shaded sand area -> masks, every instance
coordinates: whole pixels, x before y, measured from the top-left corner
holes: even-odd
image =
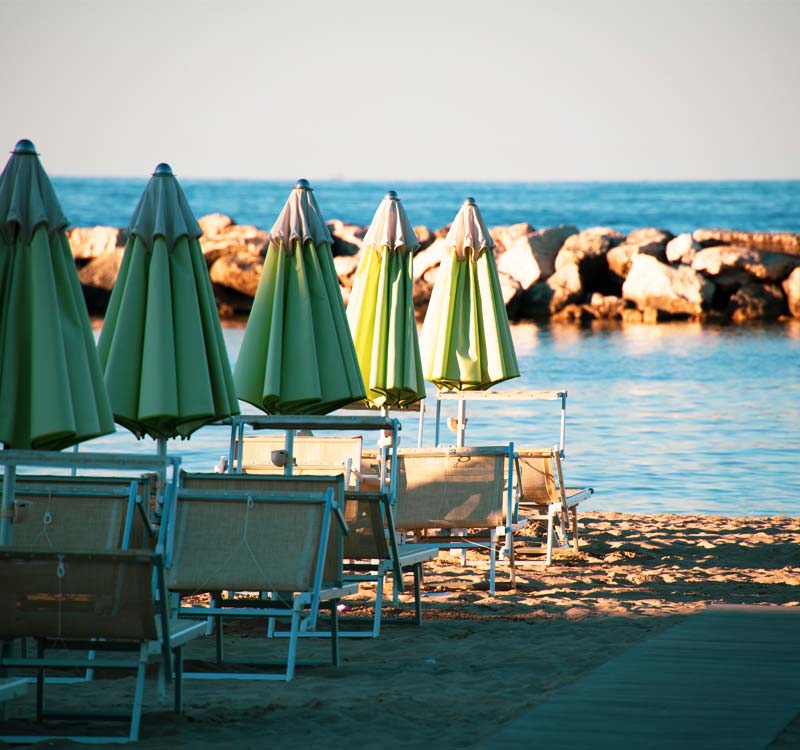
[[[343,639],[341,668],[300,669],[292,683],[219,680],[186,680],[186,716],[176,718],[157,698],[154,679],[148,680],[139,748],[239,748],[346,747],[361,748],[469,747],[497,733],[502,727],[593,668],[711,603],[800,605],[800,519],[648,515],[587,512],[581,515],[581,553],[559,552],[553,567],[518,567],[516,592],[509,590],[508,568],[498,567],[498,595],[489,598],[485,557],[471,553],[465,568],[443,557],[425,566],[424,626],[385,625],[380,639]],[[126,707],[133,678],[110,680],[102,677],[94,682],[69,686],[66,701],[54,692],[50,707],[115,704],[116,709]],[[228,656],[266,658],[284,653],[285,643],[263,639],[262,630],[250,624],[227,627]],[[12,701],[6,731],[26,731],[22,716],[32,716],[31,696]],[[300,658],[326,657],[329,646],[315,639],[301,642]],[[191,661],[212,659],[213,643],[211,638],[192,644],[187,656]],[[348,603],[351,612],[363,612],[367,589]]]

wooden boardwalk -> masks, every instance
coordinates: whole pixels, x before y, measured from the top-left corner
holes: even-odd
[[[721,606],[710,608],[641,643],[556,692],[545,701],[478,746],[486,750],[505,750],[534,747],[567,749],[694,750],[755,750],[789,747],[800,708],[800,608]]]

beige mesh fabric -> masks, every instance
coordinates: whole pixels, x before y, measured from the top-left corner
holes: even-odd
[[[398,483],[396,495],[397,511],[395,526],[399,530],[434,528],[491,528],[503,523],[503,499],[505,483],[505,466],[507,454],[503,452],[494,453],[462,451],[435,451],[423,449],[402,451],[398,457]]]
[[[168,572],[168,585],[172,590],[191,592],[223,590],[262,591],[307,591],[312,589],[325,508],[324,503],[303,503],[290,501],[238,500],[196,500],[179,497],[176,509],[174,549],[172,565]]]
[[[359,472],[361,466],[362,436],[351,437],[329,436],[295,436],[294,441],[293,453],[296,464],[293,468],[292,475],[303,476],[331,475],[345,472],[349,460],[352,471]],[[272,451],[285,449],[285,438],[281,435],[246,436],[243,443],[242,454],[242,468],[245,473],[283,475],[284,467],[273,464]]]
[[[352,491],[346,493],[345,516],[349,533],[344,539],[344,557],[348,559],[390,559],[384,527],[380,496],[376,493],[361,493]]]
[[[16,501],[22,504],[13,527],[13,546],[45,550],[52,549],[60,551],[111,551],[121,549],[128,506],[128,497],[120,494],[89,494],[83,486],[77,487],[75,492],[70,492],[67,485],[48,491],[44,489],[28,490],[21,484],[15,492]],[[144,546],[145,534],[143,519],[135,512],[130,548]]]
[[[544,505],[557,501],[557,497],[552,464],[552,456],[551,452],[535,451],[522,451],[517,452],[517,463],[521,485],[520,502],[527,505],[533,504]]]
[[[37,637],[88,639],[92,637],[128,640],[152,640],[157,638],[152,590],[153,559],[146,555],[121,562],[95,555],[91,559],[77,560],[66,557],[60,567],[58,559],[27,559],[12,549],[7,555],[0,551],[0,638]]]
[[[344,485],[342,476],[320,476],[298,477],[228,474],[196,474],[183,474],[182,485],[188,489],[215,490],[227,490],[253,492],[272,492],[287,497],[310,493],[319,494],[333,488],[334,499],[340,507],[344,508]],[[338,522],[332,520],[329,533],[323,577],[325,581],[340,582],[342,577],[340,549],[342,545],[342,531]]]

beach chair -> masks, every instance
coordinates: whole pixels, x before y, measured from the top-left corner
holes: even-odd
[[[88,476],[76,481],[75,477],[21,477],[17,480],[15,495],[14,539],[13,546],[31,549],[56,549],[60,551],[107,551],[152,547],[156,541],[154,531],[150,523],[137,480],[122,480],[114,482],[90,482]]]
[[[323,476],[341,473],[345,476],[345,487],[358,488],[362,448],[362,437],[296,435],[293,440],[293,453],[294,463],[291,470],[292,476]],[[242,472],[250,474],[268,474],[281,475],[285,474],[285,467],[282,462],[286,439],[283,435],[248,435],[243,438],[240,464]]]
[[[489,589],[492,596],[495,592],[495,574],[498,536],[505,533],[509,545],[513,547],[514,519],[511,489],[512,483],[513,443],[507,446],[462,448],[404,449],[398,452],[395,522],[397,531],[412,535],[415,540],[435,545],[441,549],[459,549],[482,548],[489,551]],[[514,579],[514,562],[512,554],[509,559],[512,583]]]
[[[26,743],[57,739],[106,744],[138,740],[147,663],[156,659],[161,663],[160,676],[164,682],[174,681],[174,711],[182,711],[182,649],[186,642],[202,633],[203,623],[171,620],[168,615],[163,559],[160,551],[136,550],[109,552],[36,551],[2,548],[0,556],[0,639],[36,638],[36,656],[12,656],[7,649],[0,656],[0,669],[16,673],[33,670],[36,676],[36,722],[52,719],[122,719],[128,722],[127,734],[79,736],[70,734],[14,735],[3,734],[0,738],[3,742]],[[69,713],[48,711],[45,702],[46,670],[81,669],[89,668],[132,671],[136,674],[131,711],[126,713],[90,712]],[[102,657],[90,660],[83,654],[72,654],[88,649],[101,653]],[[118,699],[119,685],[113,684],[114,700]]]
[[[340,577],[348,583],[376,582],[376,601],[370,629],[348,629],[357,618],[340,615],[339,637],[377,637],[380,632],[385,576],[390,573],[393,577],[394,588],[397,593],[404,591],[404,576],[409,573],[413,576],[414,604],[414,623],[421,624],[421,591],[422,563],[437,556],[438,549],[429,545],[404,545],[398,549],[391,514],[388,510],[388,494],[344,489],[343,476],[269,476],[254,474],[234,475],[187,473],[182,475],[182,487],[197,489],[237,489],[260,492],[276,492],[289,495],[323,492],[330,488],[338,505],[343,507],[348,533],[343,535],[338,524],[332,524],[328,546],[329,568],[326,575],[333,579]],[[300,635],[327,636],[331,631],[317,630]],[[283,635],[272,623],[268,633],[278,636]],[[342,569],[336,570],[334,560],[344,560]]]
[[[577,512],[579,504],[591,498],[594,492],[593,488],[568,488],[564,486],[561,456],[557,448],[540,450],[528,449],[518,450],[514,457],[518,504],[517,511],[521,518],[545,524],[545,560],[530,560],[526,563],[551,564],[554,544],[556,540],[561,547],[567,547],[571,543],[575,552],[579,551]],[[523,553],[531,550],[519,550]]]
[[[332,525],[339,525],[343,533],[346,527],[332,489],[316,494],[256,491],[251,482],[246,489],[221,489],[222,484],[194,489],[202,480],[187,478],[179,490],[175,516],[172,565],[168,573],[168,588],[182,597],[205,592],[216,592],[208,606],[179,606],[180,616],[216,619],[218,663],[232,667],[235,663],[225,658],[223,648],[223,621],[229,618],[286,618],[291,620],[288,653],[282,672],[186,672],[190,677],[257,679],[290,681],[294,676],[298,641],[301,632],[315,630],[320,605],[327,602],[331,611],[331,663],[338,665],[339,657],[337,604],[342,597],[357,592],[357,585],[343,582],[341,578],[341,553],[329,557],[328,548]],[[268,592],[268,599],[246,601],[220,595],[224,592]],[[273,662],[249,661],[250,667],[273,667]],[[238,480],[247,479],[233,475],[218,475],[217,480]]]
[[[421,592],[423,564],[437,557],[440,549],[434,544],[398,544],[389,494],[385,492],[357,491],[346,491],[345,516],[349,531],[344,543],[346,580],[364,582],[370,581],[376,584],[376,597],[371,629],[366,631],[348,631],[348,635],[355,637],[379,637],[381,624],[385,579],[388,574],[392,575],[395,603],[404,589],[404,575],[410,572],[413,580],[414,615],[412,620],[395,618],[390,622],[422,625]]]

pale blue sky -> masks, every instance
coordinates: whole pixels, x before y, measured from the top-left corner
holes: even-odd
[[[274,179],[474,180],[571,180],[800,178],[798,127],[800,120],[800,0],[530,0],[384,1],[160,0],[0,0],[0,149],[10,150],[20,137],[34,140],[51,175],[144,175],[159,161],[169,161],[180,176]]]

